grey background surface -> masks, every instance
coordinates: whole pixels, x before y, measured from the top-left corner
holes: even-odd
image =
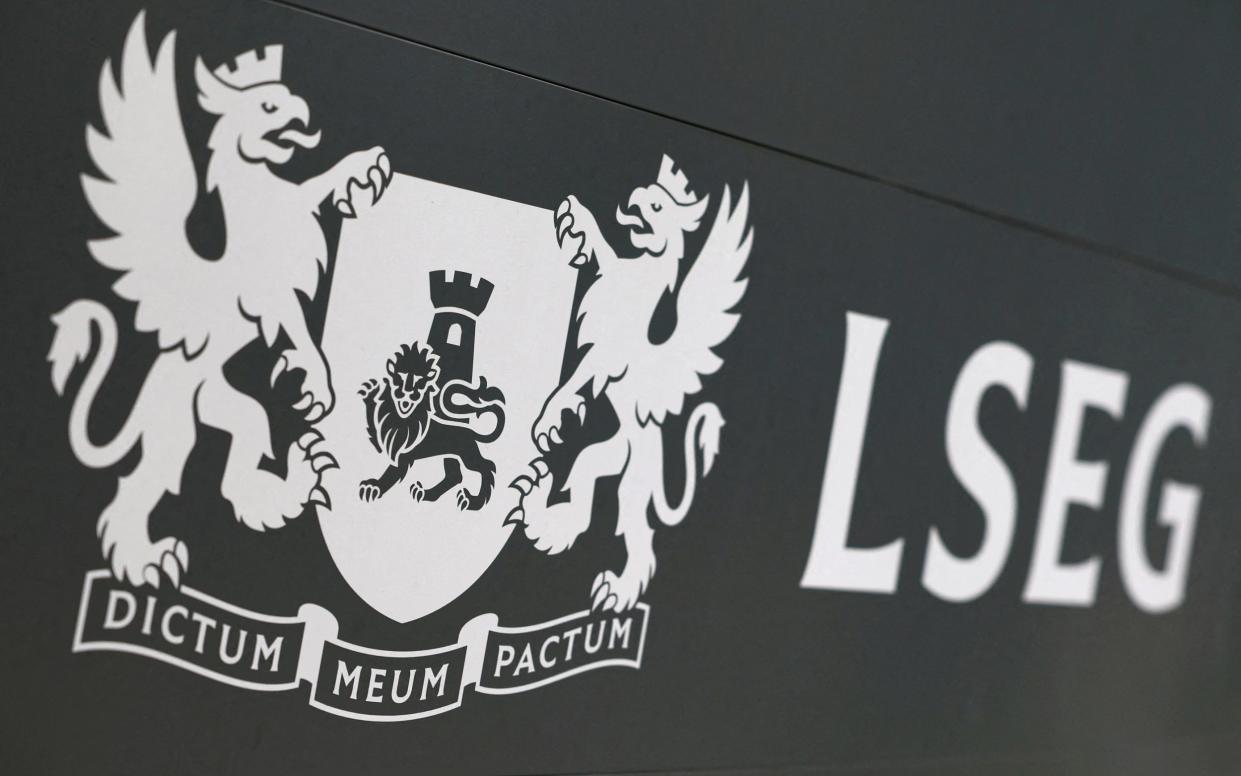
[[[0,85],[15,107],[0,129],[0,203],[8,232],[0,293],[3,358],[0,557],[7,622],[1,648],[0,769],[20,773],[392,772],[397,773],[764,772],[1235,773],[1241,708],[1241,548],[1236,521],[1241,453],[1235,211],[1237,23],[1232,5],[1094,7],[1064,4],[994,12],[989,4],[666,5],[315,3],[361,28],[276,3],[168,1],[149,5],[151,36],[177,27],[181,73],[197,52],[213,63],[259,43],[286,42],[290,85],[310,101],[325,144],[287,172],[296,178],[355,148],[384,142],[400,171],[550,208],[572,190],[602,214],[652,174],[661,152],[673,153],[705,191],[750,181],[758,236],[743,323],[726,348],[727,367],[707,387],[730,420],[718,467],[683,527],[660,533],[648,656],[641,672],[599,672],[508,699],[469,697],[459,711],[409,725],[361,725],[308,709],[304,693],[251,694],[133,656],[68,653],[83,573],[102,564],[91,524],[115,486],[116,471],[86,472],[65,445],[66,404],[47,385],[48,315],[79,295],[107,299],[112,276],[92,263],[82,244],[100,228],[80,196],[84,123],[96,119],[98,66],[117,52],[138,2],[5,6]],[[481,583],[451,607],[406,628],[369,611],[340,579],[311,519],[262,536],[235,526],[217,489],[226,440],[204,433],[181,497],[162,504],[153,526],[191,541],[194,586],[261,611],[285,614],[312,600],[341,616],[344,638],[383,649],[445,644],[468,617],[488,609],[518,624],[576,609],[595,571],[618,560],[607,503],[575,552],[549,560],[515,539]],[[917,584],[927,528],[935,524],[964,553],[977,540],[978,510],[942,460],[943,413],[958,367],[976,346],[999,337],[1021,342],[1038,360],[1026,413],[997,397],[984,406],[982,427],[1013,467],[1021,495],[1013,556],[992,593],[964,608],[933,599]],[[1120,587],[1113,544],[1120,475],[1141,416],[1160,390],[1181,379],[1201,383],[1216,401],[1208,451],[1174,439],[1157,473],[1202,484],[1205,493],[1186,606],[1161,618],[1138,612]],[[800,590],[837,386],[846,309],[891,317],[858,495],[857,545],[908,539],[900,588],[891,598]],[[1021,604],[1063,358],[1100,363],[1132,374],[1127,415],[1116,424],[1092,416],[1082,455],[1112,463],[1104,509],[1075,511],[1065,557],[1103,557],[1098,605],[1083,611]],[[120,424],[154,349],[147,339],[127,338],[124,363],[98,404],[100,434]],[[264,387],[272,356],[259,348],[235,371],[240,383]],[[200,149],[210,123],[189,117],[191,144]],[[366,29],[378,26],[433,49]]]
[[[726,2],[537,3],[359,0],[288,0],[298,5],[795,153],[1002,216],[1010,217],[1239,287],[1241,281],[1241,5],[1224,0],[1013,3],[952,0],[948,2]]]

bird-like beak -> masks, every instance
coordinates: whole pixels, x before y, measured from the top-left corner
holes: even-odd
[[[313,149],[319,144],[321,137],[321,131],[317,131],[310,133],[303,131],[297,127],[287,127],[279,133],[278,138],[282,141],[294,144],[306,149]]]
[[[308,130],[310,117],[308,104],[299,98],[293,98],[297,100],[290,110],[291,115],[289,121],[277,136],[279,140],[308,149],[316,148],[321,138],[321,131],[316,131],[312,134]]]
[[[651,228],[647,221],[642,217],[640,210],[631,198],[628,209],[623,209],[618,205],[616,215],[616,221],[622,226],[628,227],[639,233],[645,233],[650,232]]]

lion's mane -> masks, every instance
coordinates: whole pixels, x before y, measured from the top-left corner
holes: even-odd
[[[400,417],[386,385],[379,402],[374,411],[375,425],[375,440],[389,460],[395,464],[407,453],[415,448],[425,436],[430,424],[433,398],[429,393],[424,396],[408,417]]]

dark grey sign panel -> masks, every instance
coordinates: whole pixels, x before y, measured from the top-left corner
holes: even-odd
[[[285,7],[243,4],[206,9],[173,2],[142,15],[130,4],[81,9],[55,54],[19,46],[16,63],[35,75],[11,86],[29,120],[5,126],[11,242],[4,286],[7,541],[0,543],[9,605],[1,758],[14,772],[82,770],[500,773],[948,768],[996,772],[1114,767],[1225,771],[1237,718],[1238,453],[1241,307],[1228,295],[696,128]]]
[[[1230,3],[1175,4],[1149,1],[1127,3],[1123,14],[1097,4],[979,3],[934,4],[786,2],[771,4],[736,1],[625,4],[402,2],[374,0],[279,0],[353,22],[786,150],[988,212],[1012,218],[1239,287],[1241,236],[1235,203],[1241,195],[1241,150],[1227,139],[1241,134],[1241,96],[1232,84],[1241,62],[1237,38],[1241,9]]]

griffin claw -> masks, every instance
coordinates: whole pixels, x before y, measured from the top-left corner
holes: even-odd
[[[610,586],[605,583],[600,585],[593,595],[592,604],[592,610],[599,610],[609,598],[615,598],[611,594]]]
[[[550,446],[547,434],[540,434],[536,441],[536,445],[541,452],[550,452]]]
[[[532,492],[534,484],[529,477],[522,475],[514,479],[510,486],[510,487],[518,490],[523,496],[528,495]]]
[[[335,205],[336,208],[341,215],[347,218],[352,218],[356,217],[356,213],[352,205],[347,201],[342,199],[337,201]]]
[[[270,376],[270,386],[274,387],[275,384],[279,376],[288,369],[288,361],[286,357],[282,355],[277,359]]]
[[[332,507],[330,498],[326,491],[320,486],[315,486],[310,492],[307,504],[317,504],[322,506],[326,509],[330,511]]]
[[[306,432],[298,439],[297,443],[300,449],[304,451],[317,441],[321,441],[323,437],[321,433],[315,429],[311,429]]]
[[[313,402],[313,398],[309,393],[304,393],[299,400],[292,405],[292,408],[300,411],[305,410],[310,407]]]
[[[552,444],[559,445],[563,444],[563,440],[557,428],[553,427],[549,433],[549,438]]]
[[[368,177],[372,190],[372,204],[377,203],[385,187],[385,181],[383,172],[377,167],[371,169],[371,171]]]
[[[325,406],[319,402],[315,402],[307,413],[306,418],[307,421],[313,423],[322,418],[326,412]]]
[[[542,458],[537,458],[530,462],[531,469],[536,473],[538,479],[545,477],[550,473],[550,469],[546,463]]]
[[[386,153],[381,153],[378,159],[378,165],[386,179],[390,180],[392,176],[392,169],[389,157]]]
[[[335,458],[329,453],[320,453],[313,458],[311,462],[312,468],[317,474],[321,474],[326,470],[339,468],[339,464]]]
[[[161,567],[166,576],[170,579],[174,587],[179,587],[181,570],[176,557],[170,552],[165,552],[161,559]]]
[[[160,584],[159,579],[159,573],[154,565],[148,565],[144,568],[143,573],[144,581],[154,589],[158,589]]]

